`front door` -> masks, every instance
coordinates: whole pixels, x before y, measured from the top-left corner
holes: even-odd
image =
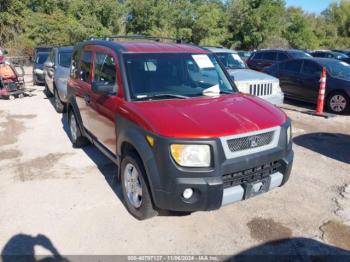
[[[304,62],[300,77],[300,80],[302,84],[300,91],[300,96],[302,96],[304,100],[316,103],[317,101],[319,90],[320,83],[319,83],[321,76],[322,71],[322,67],[316,63],[312,61],[304,61]]]
[[[118,92],[118,88],[120,79],[117,75],[118,69],[118,59],[114,51],[106,47],[94,46],[93,83],[109,85],[114,87],[110,94],[103,95],[92,92],[91,95],[91,106],[93,115],[89,123],[90,124],[89,128],[99,142],[111,152],[115,154],[116,152],[116,132],[115,113],[121,102],[121,98],[117,96]]]

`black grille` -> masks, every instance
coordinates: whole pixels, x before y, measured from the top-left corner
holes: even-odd
[[[264,96],[271,95],[273,91],[273,84],[271,83],[264,83],[260,84],[251,84],[250,87],[250,94],[257,96]]]
[[[269,176],[270,175],[281,171],[282,164],[278,161],[276,161],[266,164],[253,168],[242,171],[236,172],[234,173],[224,174],[223,177],[224,188],[234,187],[235,186],[253,182],[258,181]]]
[[[228,146],[231,152],[235,152],[254,148],[261,147],[267,145],[268,145],[272,142],[274,134],[274,131],[273,131],[265,133],[251,136],[250,136],[232,139],[227,141]]]

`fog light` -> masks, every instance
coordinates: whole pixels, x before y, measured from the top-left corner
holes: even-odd
[[[188,188],[186,189],[185,189],[183,193],[183,197],[186,199],[190,199],[193,195],[193,189],[189,188]]]

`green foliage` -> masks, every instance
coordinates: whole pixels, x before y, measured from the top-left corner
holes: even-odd
[[[350,0],[335,1],[320,15],[307,14],[303,10],[296,8],[286,8],[284,0],[137,0],[0,0],[0,45],[12,46],[19,50],[27,50],[38,45],[74,44],[79,41],[92,37],[105,36],[113,34],[142,34],[166,37],[180,38],[201,45],[224,45],[230,47],[246,49],[252,49],[264,47],[290,47],[307,49],[326,48],[350,48]]]

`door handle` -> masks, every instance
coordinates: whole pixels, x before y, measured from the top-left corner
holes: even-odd
[[[89,104],[91,102],[91,98],[90,95],[86,94],[85,96],[84,94],[84,99],[87,104]]]

